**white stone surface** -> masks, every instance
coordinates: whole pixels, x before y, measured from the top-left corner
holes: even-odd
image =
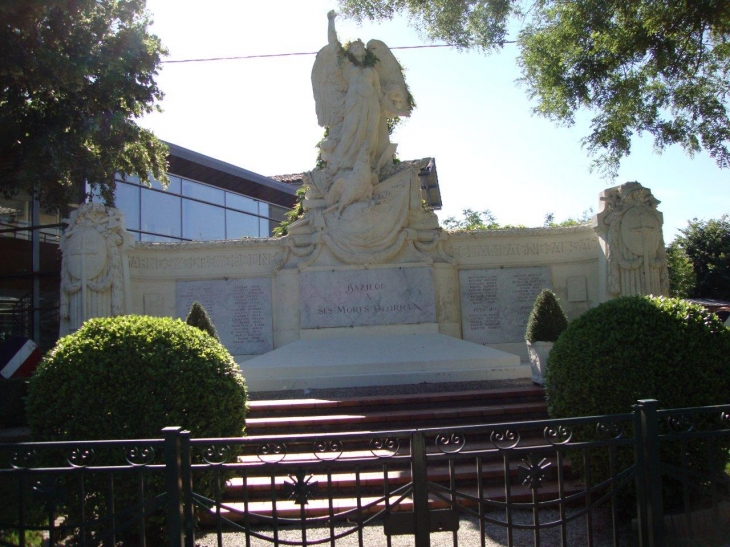
[[[527,321],[535,300],[540,291],[545,288],[552,288],[549,267],[534,267],[532,268],[500,268],[473,270],[461,270],[459,274],[461,298],[463,338],[469,341],[482,344],[494,344],[523,340]]]
[[[131,289],[127,254],[134,245],[134,238],[125,228],[123,211],[96,203],[85,203],[71,214],[70,222],[61,238],[60,247],[63,254],[60,289],[60,336],[66,335],[78,329],[88,318],[115,316],[130,313],[131,309],[130,293]]]
[[[649,294],[669,296],[669,280],[666,254],[662,232],[663,214],[656,209],[660,202],[652,194],[650,190],[637,182],[629,182],[606,190],[601,195],[601,208],[594,219],[595,229],[601,235],[602,259],[605,279],[604,294],[609,297]]]
[[[378,268],[374,269],[357,269],[300,272],[300,315],[302,328],[320,328],[425,323],[435,323],[435,307],[433,274],[429,268]]]
[[[497,379],[530,378],[530,366],[521,364],[518,356],[439,334],[431,333],[397,336],[369,336],[298,341],[240,364],[249,389],[257,391],[379,385],[389,385],[431,382],[471,381]]]
[[[178,281],[176,285],[176,295],[177,315],[184,320],[194,300],[203,305],[214,324],[222,343],[232,355],[245,354],[262,354],[273,350],[272,308],[272,291],[270,278],[248,278],[250,279],[219,280]]]

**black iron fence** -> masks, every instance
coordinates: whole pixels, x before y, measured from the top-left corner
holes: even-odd
[[[719,543],[728,532],[726,504],[730,497],[730,482],[725,465],[730,444],[730,405],[685,409],[659,410],[657,401],[642,400],[628,414],[496,424],[448,429],[425,429],[359,433],[213,439],[194,439],[178,428],[164,428],[161,439],[46,443],[0,444],[0,487],[4,496],[0,522],[0,545],[34,545],[44,533],[49,545],[146,545],[195,546],[196,534],[207,533],[208,544],[226,545],[230,533],[240,533],[244,545],[336,545],[343,537],[360,545],[390,545],[396,535],[411,535],[417,547],[428,547],[434,534],[448,534],[457,546],[467,532],[485,545],[488,538],[504,545],[619,545],[662,546],[706,532]]]

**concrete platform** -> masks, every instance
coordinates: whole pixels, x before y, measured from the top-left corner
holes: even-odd
[[[530,367],[520,363],[519,356],[436,333],[388,336],[370,336],[300,340],[239,364],[250,391],[268,391],[407,384],[474,381],[530,378]]]

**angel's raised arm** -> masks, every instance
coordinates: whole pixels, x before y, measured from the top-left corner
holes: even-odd
[[[337,15],[335,11],[332,10],[327,13],[328,19],[328,44],[337,44],[339,43],[335,28],[335,19]]]

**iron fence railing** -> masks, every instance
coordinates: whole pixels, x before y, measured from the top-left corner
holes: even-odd
[[[6,506],[0,512],[1,544],[26,546],[34,532],[43,531],[51,541],[79,545],[195,545],[196,522],[211,534],[213,543],[224,546],[231,531],[241,534],[245,545],[335,545],[344,537],[361,545],[390,544],[397,535],[413,535],[416,547],[429,547],[433,533],[447,533],[456,547],[467,522],[484,546],[488,539],[504,545],[635,545],[655,547],[698,536],[702,514],[724,534],[721,508],[730,498],[730,481],[724,467],[730,447],[730,405],[659,411],[657,401],[641,400],[628,414],[481,425],[466,427],[332,434],[195,439],[179,428],[164,428],[161,439],[0,444],[0,483]],[[667,535],[667,522],[676,527]]]

